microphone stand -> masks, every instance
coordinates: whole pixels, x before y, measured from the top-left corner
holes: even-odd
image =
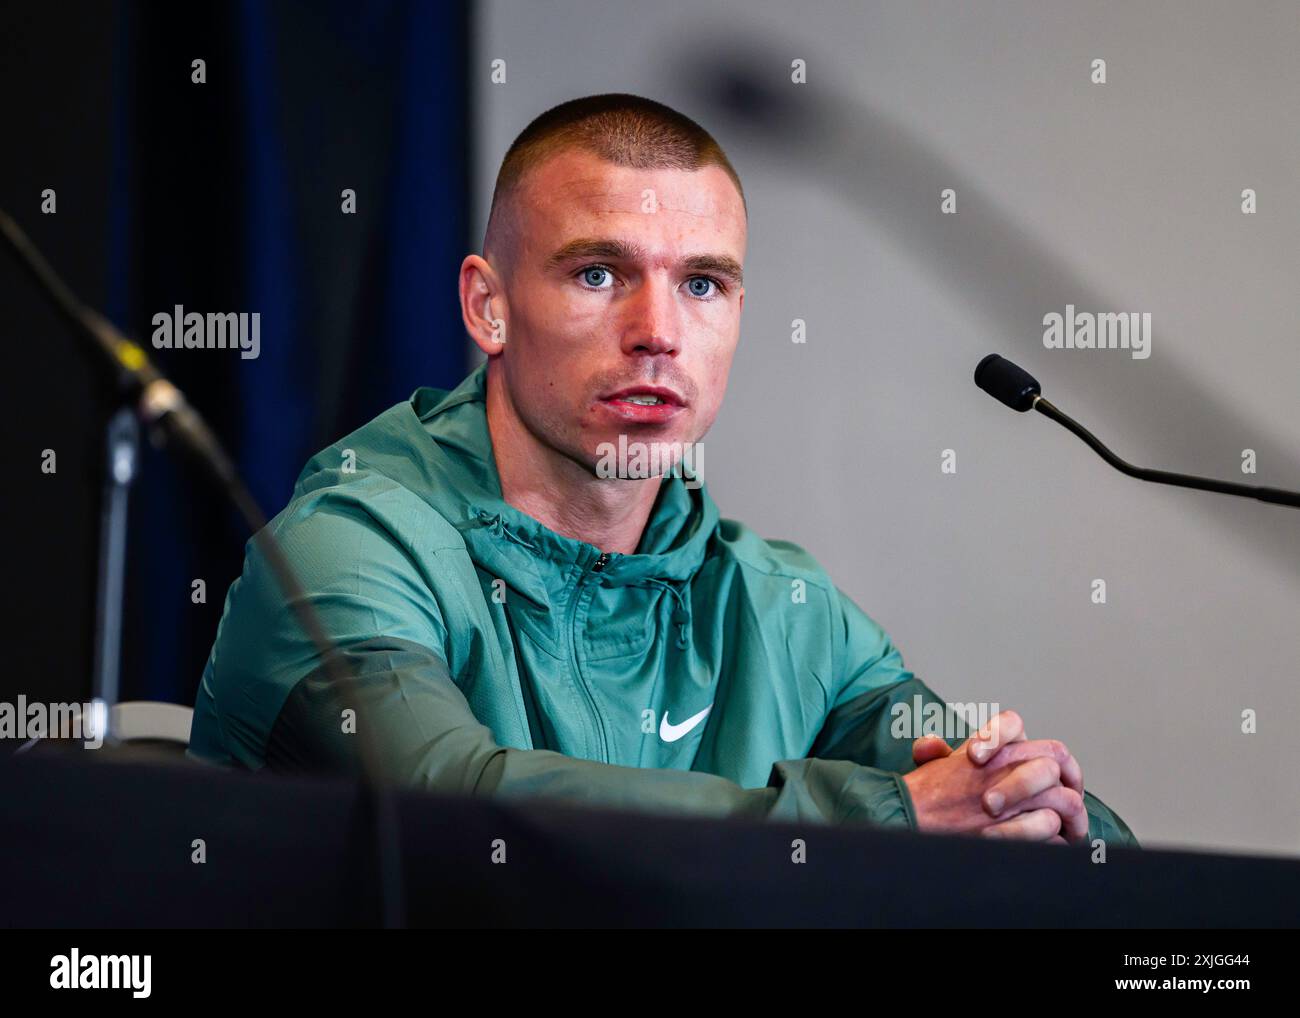
[[[1062,412],[1041,395],[1035,394],[1033,398],[1033,408],[1073,433],[1088,445],[1111,466],[1129,476],[1146,481],[1251,498],[1268,503],[1300,508],[1300,494],[1280,489],[1240,484],[1135,466],[1120,458],[1084,427]]]
[[[123,404],[109,424],[109,470],[100,532],[107,546],[101,549],[98,591],[95,683],[99,692],[117,696],[126,531],[127,489],[135,473],[139,437],[129,406],[161,442],[190,456],[207,472],[245,520],[257,548],[267,562],[285,598],[315,648],[325,675],[358,720],[357,732],[361,774],[361,816],[372,825],[382,924],[387,928],[403,925],[400,848],[395,805],[383,788],[377,745],[353,698],[353,678],[307,597],[260,509],[220,442],[173,384],[149,360],[144,349],[118,331],[109,321],[82,303],[46,261],[12,217],[0,209],[0,235],[16,253],[22,265],[73,328],[115,372],[117,391]]]
[[[125,405],[114,413],[107,426],[106,458],[100,526],[99,564],[96,593],[96,616],[93,696],[104,702],[105,718],[120,698],[120,655],[123,615],[129,488],[136,475],[139,455],[139,430],[134,413]]]

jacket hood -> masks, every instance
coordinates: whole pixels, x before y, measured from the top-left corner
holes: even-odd
[[[336,445],[354,449],[358,466],[384,476],[415,493],[461,533],[473,562],[543,609],[552,608],[551,592],[563,589],[562,575],[572,567],[589,568],[602,552],[591,544],[561,535],[504,501],[486,418],[486,364],[478,366],[452,391],[420,387],[406,403],[398,404]],[[703,564],[708,544],[719,523],[719,512],[702,481],[684,477],[665,477],[635,554],[610,553],[598,581],[604,586],[648,585],[665,587],[677,600],[678,645],[683,644],[689,618],[684,586]],[[312,473],[327,469],[317,456],[299,479],[299,488],[310,487]]]

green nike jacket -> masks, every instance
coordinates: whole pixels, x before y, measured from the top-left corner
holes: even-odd
[[[690,477],[665,477],[636,554],[610,553],[558,534],[503,501],[486,420],[484,367],[477,368],[452,392],[424,388],[316,456],[303,468],[288,506],[269,524],[348,666],[355,691],[350,701],[332,686],[261,555],[250,541],[242,574],[231,587],[197,694],[189,755],[198,760],[254,770],[346,769],[357,766],[355,724],[370,726],[387,780],[441,792],[504,796],[550,796],[590,804],[683,814],[916,827],[913,806],[902,774],[912,770],[910,726],[899,735],[895,705],[943,702],[907,669],[886,633],[839,589],[811,556],[793,543],[763,539],[737,521],[722,519],[705,486]],[[1114,844],[1137,844],[1125,822],[1089,793],[1090,836]]]

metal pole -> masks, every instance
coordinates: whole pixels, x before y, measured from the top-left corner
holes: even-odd
[[[134,413],[125,406],[113,415],[107,427],[107,457],[100,531],[100,556],[96,604],[94,696],[104,701],[108,710],[118,701],[120,692],[120,667],[129,487],[136,474],[139,449],[139,430]]]

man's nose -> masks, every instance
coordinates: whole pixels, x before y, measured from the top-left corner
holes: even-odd
[[[675,355],[679,350],[681,324],[672,284],[666,280],[651,277],[644,280],[638,288],[627,298],[622,343],[623,352],[630,355]]]

